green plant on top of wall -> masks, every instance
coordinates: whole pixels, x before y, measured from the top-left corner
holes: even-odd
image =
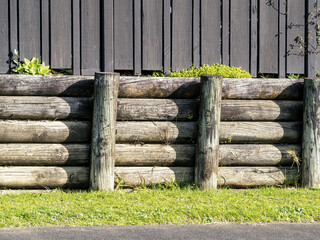
[[[39,59],[34,57],[31,60],[24,58],[24,60],[20,60],[20,57],[17,50],[14,50],[15,56],[16,54],[16,59],[13,59],[13,61],[16,66],[13,70],[13,72],[15,72],[19,74],[41,75],[51,75],[52,73],[52,69],[51,71],[50,66],[46,66],[44,62],[42,63],[40,63]]]
[[[220,64],[216,64],[208,65],[202,65],[204,66],[193,68],[195,67],[193,67],[179,71],[172,71],[171,70],[167,77],[199,77],[202,75],[217,75],[221,76],[225,78],[250,78],[252,77],[250,73],[244,70],[239,67],[231,67]],[[154,72],[152,76],[155,77],[160,77],[164,76],[163,72]]]

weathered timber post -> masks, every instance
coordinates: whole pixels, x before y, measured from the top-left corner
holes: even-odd
[[[303,124],[303,138],[302,147],[303,151],[302,158],[303,163],[302,178],[302,182],[303,186],[314,188],[320,188],[320,79],[311,79],[305,79],[304,84],[304,101]]]
[[[96,190],[110,191],[114,190],[114,180],[115,150],[116,119],[117,113],[117,103],[120,73],[96,73],[95,76],[94,99],[92,134],[91,159],[90,184],[91,189]]]
[[[205,75],[201,76],[200,91],[199,123],[198,140],[196,156],[195,175],[195,181],[198,186],[203,189],[217,189],[217,178],[219,163],[219,132],[221,109],[222,81],[222,77],[218,76],[211,76]]]

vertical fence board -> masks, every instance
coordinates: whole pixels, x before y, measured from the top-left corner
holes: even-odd
[[[279,51],[278,56],[278,73],[280,78],[284,78],[286,75],[286,26],[287,6],[287,0],[279,0],[278,3],[279,3],[278,10],[279,21],[278,40]]]
[[[49,23],[50,25],[49,14],[49,0],[41,0],[41,46],[41,50],[42,62],[45,62],[46,65],[51,65],[50,60],[49,62],[50,56],[50,38],[49,40],[50,34],[50,28]]]
[[[304,74],[304,43],[305,35],[304,37],[305,31],[305,10],[304,12],[305,6],[305,1],[288,1],[287,30],[287,72],[289,73]]]
[[[249,71],[250,67],[250,20],[250,4],[249,0],[238,0],[234,1],[231,1],[230,28],[230,66],[241,67],[245,70]]]
[[[134,26],[134,74],[137,75],[141,75],[142,65],[142,57],[141,59],[142,53],[142,41],[142,35],[141,37],[142,32],[141,19],[142,21],[141,8],[141,1],[143,0],[134,0],[134,22],[133,20]]]
[[[221,22],[221,15],[220,0],[202,0],[201,5],[201,64],[207,64],[220,63],[221,61],[221,28],[220,30]]]
[[[115,0],[114,3],[114,40],[115,62],[115,69],[120,70],[133,70],[133,50],[134,46],[133,44],[134,40],[133,31],[133,0]]]
[[[83,75],[91,75],[100,70],[100,31],[101,33],[100,26],[100,0],[81,0],[81,67]]]
[[[228,1],[222,1],[222,64],[229,66],[230,64],[230,60],[229,56],[230,50],[229,52],[230,42],[230,0],[226,0]]]
[[[253,77],[257,77],[258,67],[258,0],[251,0],[251,17],[250,15],[251,26],[250,37],[251,35],[250,52],[250,72]]]
[[[200,0],[193,0],[193,66],[195,67],[199,67],[200,63]]]
[[[10,54],[13,54],[14,50],[14,49],[18,49],[18,4],[17,0],[11,0],[9,1],[9,5],[10,11],[9,9],[10,14],[10,18],[9,16],[10,22]],[[12,68],[13,67],[11,63],[10,64],[10,68]]]
[[[40,15],[41,11],[40,4],[40,0],[30,0],[26,1],[19,1],[19,17],[18,15],[19,23],[19,50],[21,58],[29,58],[36,57],[40,58],[40,51],[41,45],[40,40],[41,28],[40,19],[41,21]]]
[[[73,0],[72,3],[72,25],[73,23],[72,30],[72,66],[73,74],[76,75],[80,75],[81,71],[81,61],[80,57],[81,47],[81,34],[80,30],[81,28],[80,21],[81,17],[80,12],[80,0]]]
[[[162,1],[156,0],[143,0],[142,13],[142,26],[143,40],[142,49],[143,55],[142,53],[143,70],[162,70],[162,47],[163,43],[162,38]]]
[[[102,17],[103,19],[103,34],[102,32],[103,40],[103,71],[106,72],[113,72],[114,70],[114,42],[113,38],[114,36],[114,30],[113,26],[114,20],[114,16],[113,12],[114,6],[114,0],[102,0],[103,4],[102,8],[104,13]]]
[[[163,11],[163,16],[164,20],[163,21],[164,27],[163,32],[164,36],[163,40],[164,42],[163,51],[164,59],[163,63],[164,73],[167,74],[171,69],[171,0],[164,0]]]
[[[9,70],[9,66],[7,62],[9,51],[9,10],[8,1],[6,0],[0,2],[0,43],[1,41],[0,50],[0,56],[2,56],[0,59],[0,73],[5,73]]]
[[[259,31],[259,72],[264,73],[278,73],[278,13],[278,0],[269,1],[267,0],[260,0]]]
[[[72,65],[71,60],[71,37],[72,39],[71,32],[72,28],[71,27],[71,0],[55,0],[51,1],[50,8],[50,13],[51,21],[50,19],[51,27],[51,68],[71,68]]]
[[[172,70],[180,70],[185,69],[191,67],[192,63],[192,4],[192,0],[173,0],[172,3],[172,63]]]
[[[306,26],[306,43],[307,51],[305,57],[305,75],[308,77],[315,77],[316,75],[316,62],[317,42],[317,35],[316,30],[317,18],[318,18],[316,13],[317,11],[317,5],[318,1],[316,0],[306,0],[306,19],[307,17]]]

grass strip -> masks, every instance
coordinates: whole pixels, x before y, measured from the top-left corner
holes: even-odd
[[[285,188],[276,188],[272,187],[266,188],[238,190],[230,189],[220,189],[213,191],[200,191],[192,186],[159,187],[135,189],[129,193],[121,190],[109,193],[101,192],[65,192],[58,190],[48,193],[5,194],[0,196],[0,227],[60,226],[83,226],[118,225],[167,224],[199,224],[219,222],[255,223],[260,222],[311,222],[320,221],[320,190]]]

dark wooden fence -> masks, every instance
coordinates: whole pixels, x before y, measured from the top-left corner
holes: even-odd
[[[282,77],[288,73],[303,74],[314,76],[320,64],[318,52],[319,29],[317,24],[318,0],[151,0],[0,0],[0,73],[6,73],[10,69],[9,54],[18,48],[22,57],[40,57],[54,69],[73,69],[73,74],[92,75],[96,71],[110,71],[128,70],[138,74],[145,71],[181,69],[204,64],[221,63],[233,66],[240,66],[255,76],[259,73],[276,74]]]

